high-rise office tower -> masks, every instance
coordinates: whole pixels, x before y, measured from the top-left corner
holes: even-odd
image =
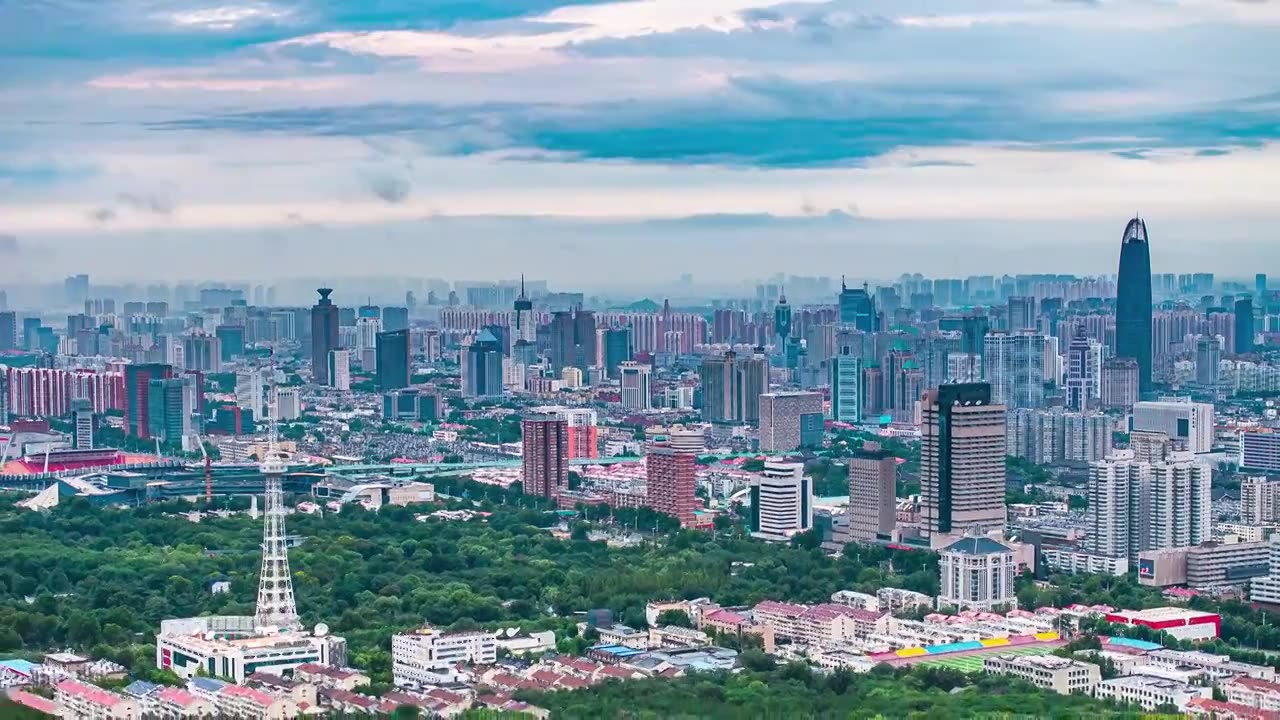
[[[71,402],[73,425],[73,446],[79,450],[90,450],[94,448],[94,434],[96,427],[96,418],[91,399],[76,399]]]
[[[546,415],[553,415],[566,423],[567,433],[567,456],[568,460],[595,458],[599,456],[598,444],[598,416],[596,411],[587,408],[571,407],[542,407],[533,409],[534,412]]]
[[[859,357],[847,354],[839,354],[829,360],[829,381],[831,389],[831,418],[838,422],[857,425],[862,421],[861,389],[862,373],[862,363]]]
[[[183,336],[182,341],[183,352],[182,356],[184,369],[193,371],[217,373],[221,371],[222,356],[220,340],[216,336],[203,333],[196,333]]]
[[[537,329],[533,311],[533,304],[526,294],[523,275],[521,281],[520,292],[515,301],[513,307],[514,312],[511,325],[512,329],[511,335],[513,344],[522,341],[531,344],[535,343],[537,338]]]
[[[802,447],[815,447],[822,443],[824,423],[822,395],[812,392],[778,392],[759,395],[760,418],[759,423],[759,449],[764,452],[790,452]]]
[[[330,352],[327,365],[329,373],[329,385],[340,391],[349,391],[351,387],[351,352],[346,349],[336,349]]]
[[[1028,331],[1033,331],[1037,329],[1035,306],[1035,298],[1030,296],[1014,296],[1009,298],[1007,302],[1008,320],[1008,328],[1010,333],[1018,333]]]
[[[1036,408],[1044,406],[1044,375],[1045,337],[1041,335],[1013,335],[998,333],[987,335],[984,341],[985,353],[983,369],[987,383],[992,387],[992,402],[1011,408]]]
[[[735,401],[738,420],[747,423],[758,423],[760,419],[760,398],[769,388],[769,364],[767,358],[758,350],[752,356],[738,359],[735,367],[740,377],[737,386],[739,394]]]
[[[1195,369],[1196,384],[1216,393],[1219,377],[1222,351],[1219,341],[1216,337],[1201,337],[1196,338],[1195,351],[1196,364]]]
[[[608,328],[604,334],[604,361],[607,375],[610,379],[619,377],[619,366],[624,362],[633,360],[632,334],[629,327]]]
[[[1077,326],[1075,333],[1068,346],[1067,355],[1066,404],[1068,408],[1078,411],[1087,410],[1097,402],[1101,391],[1096,384],[1100,369],[1094,366],[1096,359],[1092,343],[1086,335],[1083,326]]]
[[[316,384],[332,386],[333,382],[329,372],[331,353],[340,348],[339,335],[339,308],[329,299],[333,290],[329,288],[321,288],[317,291],[321,297],[311,311],[311,328],[312,350],[311,355],[313,379]]]
[[[531,415],[522,420],[523,439],[522,460],[524,493],[533,496],[553,498],[568,487],[568,422],[553,415]]]
[[[239,408],[252,411],[254,419],[262,418],[262,410],[265,384],[264,371],[256,368],[237,371],[235,391],[236,397],[236,404]]]
[[[785,541],[813,527],[813,489],[811,479],[805,476],[803,463],[792,463],[777,459],[767,459],[761,472],[752,479],[750,492],[751,500],[750,528],[754,536],[768,540]]]
[[[775,347],[779,349],[785,348],[786,340],[792,336],[792,315],[791,308],[788,304],[784,293],[779,298],[779,299],[774,311],[774,330],[776,338]]]
[[[376,317],[359,317],[356,322],[355,343],[356,356],[362,371],[367,372],[377,371],[377,336],[382,330],[381,319]]]
[[[593,311],[578,310],[558,311],[553,314],[550,328],[551,342],[550,353],[553,372],[559,373],[566,366],[576,367],[585,374],[595,362],[596,354],[596,325]]]
[[[221,361],[225,364],[245,355],[246,333],[245,325],[234,325],[220,324],[215,329],[215,334],[220,344]]]
[[[1140,399],[1140,369],[1136,360],[1132,358],[1122,358],[1112,357],[1103,362],[1101,374],[1101,402],[1104,407],[1110,409],[1129,409]]]
[[[976,528],[983,531],[1003,528],[1005,524],[1005,406],[992,403],[991,385],[975,383],[940,386],[925,393],[922,398],[921,493],[921,511],[922,531],[929,537],[961,533]]]
[[[1235,301],[1234,310],[1235,318],[1234,351],[1236,355],[1251,353],[1254,347],[1254,322],[1253,303],[1251,297],[1243,297]]]
[[[394,331],[384,332],[376,334],[376,378],[378,387],[382,392],[408,387],[410,383],[410,345],[409,330],[406,328]]]
[[[17,322],[16,313],[11,311],[0,312],[0,352],[15,350],[18,348],[18,343]]]
[[[462,374],[462,391],[464,397],[499,397],[503,391],[503,356],[501,342],[485,328],[476,337],[469,347],[464,345],[463,352],[466,356]]]
[[[730,351],[721,356],[704,357],[699,369],[699,378],[702,391],[702,418],[709,422],[732,422],[736,420],[735,401],[738,394],[738,375],[736,371],[736,353]]]
[[[1268,276],[1264,273],[1257,273],[1255,276],[1255,292],[1261,300],[1265,300],[1268,289]]]
[[[623,408],[642,412],[652,409],[650,383],[651,367],[630,361],[620,363],[619,369],[621,386],[621,399]]]
[[[1127,225],[1123,236],[1117,283],[1116,338],[1116,357],[1131,357],[1138,362],[1140,392],[1149,392],[1152,386],[1152,302],[1150,254],[1147,229],[1143,220],[1135,217]]]
[[[673,427],[665,441],[656,443],[649,448],[646,454],[646,504],[655,511],[671,516],[679,520],[682,526],[691,526],[695,523],[697,455],[702,445],[702,431]]]
[[[148,439],[157,439],[166,443],[176,443],[193,434],[193,430],[198,430],[199,414],[199,398],[198,377],[194,375],[184,375],[176,377],[152,379],[148,385]]]
[[[842,288],[838,300],[840,319],[841,324],[849,325],[863,332],[869,333],[878,331],[875,304],[866,287],[860,288],[848,288],[842,277]]]
[[[409,311],[408,307],[389,306],[382,308],[382,323],[385,332],[393,332],[401,330],[407,330],[409,327]]]
[[[709,422],[752,423],[759,421],[759,396],[768,389],[768,360],[760,353],[744,358],[731,351],[722,356],[705,358],[700,366],[699,373],[702,390],[702,417]]]
[[[126,435],[145,440],[151,438],[151,416],[152,412],[150,387],[153,380],[165,380],[173,377],[173,367],[166,364],[132,364],[125,367],[125,395],[123,428]]]
[[[896,459],[892,454],[881,449],[878,442],[868,441],[848,461],[849,483],[849,529],[851,539],[871,541],[889,538],[894,530],[896,518]]]

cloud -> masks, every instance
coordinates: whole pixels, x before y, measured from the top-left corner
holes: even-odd
[[[0,233],[0,255],[13,256],[19,254],[21,250],[21,246],[17,237],[13,235]]]
[[[137,211],[157,215],[170,215],[174,209],[174,205],[171,199],[163,195],[148,193],[141,193],[123,192],[116,195],[117,202],[124,207]]]
[[[117,216],[117,212],[112,208],[103,206],[90,211],[90,216],[96,223],[106,223],[114,220]]]
[[[411,182],[407,178],[390,175],[379,175],[369,178],[368,186],[373,195],[389,204],[399,204],[408,199],[412,188]]]

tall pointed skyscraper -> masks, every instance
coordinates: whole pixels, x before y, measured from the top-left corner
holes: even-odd
[[[1116,321],[1116,357],[1128,357],[1136,360],[1139,368],[1139,386],[1142,393],[1150,391],[1152,386],[1152,300],[1150,256],[1147,229],[1143,220],[1135,216],[1127,225],[1123,236],[1118,275]]]
[[[791,336],[792,318],[791,308],[788,304],[785,295],[785,291],[780,296],[774,312],[774,330],[777,337],[776,343],[778,351],[785,351],[785,346],[787,339]]]

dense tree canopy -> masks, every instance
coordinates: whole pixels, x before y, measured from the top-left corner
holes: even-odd
[[[837,561],[816,550],[765,544],[730,532],[679,531],[635,547],[614,548],[584,539],[557,540],[542,527],[557,523],[555,514],[511,504],[519,493],[454,480],[450,492],[467,494],[493,515],[472,521],[414,520],[425,508],[386,508],[374,514],[354,505],[326,516],[292,515],[288,531],[303,540],[290,554],[300,612],[307,624],[323,621],[349,639],[353,662],[384,682],[389,676],[389,635],[427,622],[446,626],[466,620],[491,627],[507,623],[572,633],[574,613],[608,607],[626,621],[643,624],[645,603],[653,599],[711,597],[725,605],[748,604],[764,599],[822,602],[838,589],[872,590],[889,585],[936,593],[936,560],[927,553],[856,547]],[[71,500],[48,514],[14,510],[11,496],[0,506],[0,651],[40,651],[63,646],[90,651],[149,671],[152,638],[162,619],[203,614],[252,614],[259,566],[260,523],[243,515],[192,522],[174,512],[190,506],[175,502],[129,510],[96,509],[83,500]],[[209,588],[216,580],[230,580],[231,592],[213,595]]]

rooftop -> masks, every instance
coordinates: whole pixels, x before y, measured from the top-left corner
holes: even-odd
[[[1003,554],[1012,552],[1011,548],[1001,543],[986,537],[976,536],[966,536],[946,547],[942,552],[975,555]]]

